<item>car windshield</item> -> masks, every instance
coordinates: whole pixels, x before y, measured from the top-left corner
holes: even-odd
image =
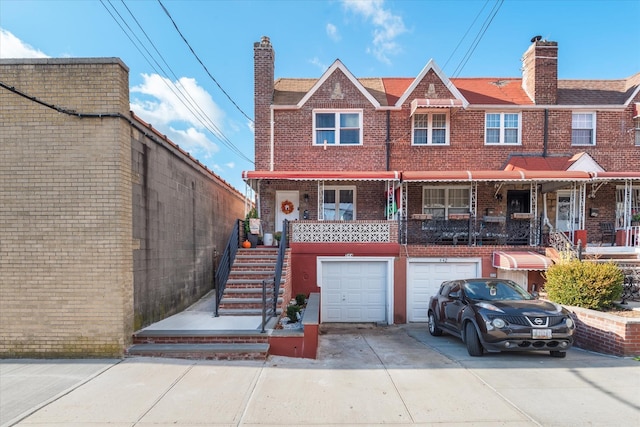
[[[498,300],[528,300],[533,299],[533,297],[513,282],[502,280],[485,280],[481,281],[471,281],[464,283],[464,292],[470,299],[491,301]]]

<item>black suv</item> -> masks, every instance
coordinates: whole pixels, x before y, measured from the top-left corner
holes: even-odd
[[[558,304],[537,299],[510,280],[491,278],[473,278],[475,279],[456,280],[443,282],[437,295],[431,297],[428,312],[428,322],[430,335],[439,336],[444,331],[461,338],[466,345],[468,352],[471,356],[481,356],[485,350],[490,352],[505,351],[524,351],[547,350],[554,357],[566,357],[566,352],[572,345],[575,325],[568,311]]]

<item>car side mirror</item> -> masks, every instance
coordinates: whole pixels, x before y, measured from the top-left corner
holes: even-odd
[[[452,299],[460,299],[461,295],[460,291],[453,291],[448,294],[448,297]]]
[[[535,298],[533,299],[538,299],[539,297],[539,293],[537,291],[533,291],[532,293],[531,291],[531,295]]]

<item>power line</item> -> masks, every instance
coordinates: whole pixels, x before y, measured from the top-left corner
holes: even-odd
[[[107,1],[118,17],[116,17],[102,0],[100,1],[107,11],[141,55],[158,75],[166,77],[161,80],[167,87],[194,117],[206,129],[224,145],[237,155],[252,164],[253,160],[249,159],[240,149],[233,144],[215,124],[182,85],[173,71],[151,40],[131,11],[125,4],[125,7],[149,42],[174,76],[176,84],[172,79],[167,77],[168,73],[164,69],[153,56],[153,55],[136,34],[134,30],[128,25],[125,19],[117,10],[113,4],[108,0]],[[131,37],[130,33],[134,36],[138,43]],[[123,28],[123,23],[127,28]],[[158,71],[159,67],[162,72]]]
[[[169,12],[163,4],[161,0],[157,0],[163,10],[168,17],[171,21],[174,27],[194,56],[209,76],[223,93],[236,108],[246,118],[253,123],[254,122],[236,103],[212,75],[187,40],[178,27],[176,23]]]
[[[198,110],[197,116],[193,110],[189,109],[205,128],[208,128],[200,119],[205,120],[213,129],[212,133],[220,139],[226,141],[228,146],[238,153],[241,153],[239,149],[232,143],[209,117],[206,113],[194,99],[186,88],[182,84],[174,71],[164,58],[144,29],[135,16],[125,3],[124,0],[121,0],[124,6],[127,10],[157,54],[169,70],[174,79],[171,84],[177,89],[180,94],[189,98],[185,100],[194,108]],[[162,69],[162,67],[154,58],[154,62]],[[167,73],[163,70],[166,76]]]
[[[464,34],[449,57],[446,61],[443,67],[443,71],[447,66],[449,62],[464,40],[486,7],[490,0],[486,0],[483,6],[479,12],[477,14],[473,21],[469,26]]]
[[[457,77],[464,67],[470,58],[495,17],[505,0],[497,0],[493,7],[489,15],[485,20],[482,26],[472,44],[456,69],[452,75],[453,77]]]

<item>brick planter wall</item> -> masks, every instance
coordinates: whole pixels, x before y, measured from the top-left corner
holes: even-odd
[[[640,355],[640,318],[627,317],[571,306],[566,306],[576,322],[575,345],[581,348],[611,355],[628,357]]]

